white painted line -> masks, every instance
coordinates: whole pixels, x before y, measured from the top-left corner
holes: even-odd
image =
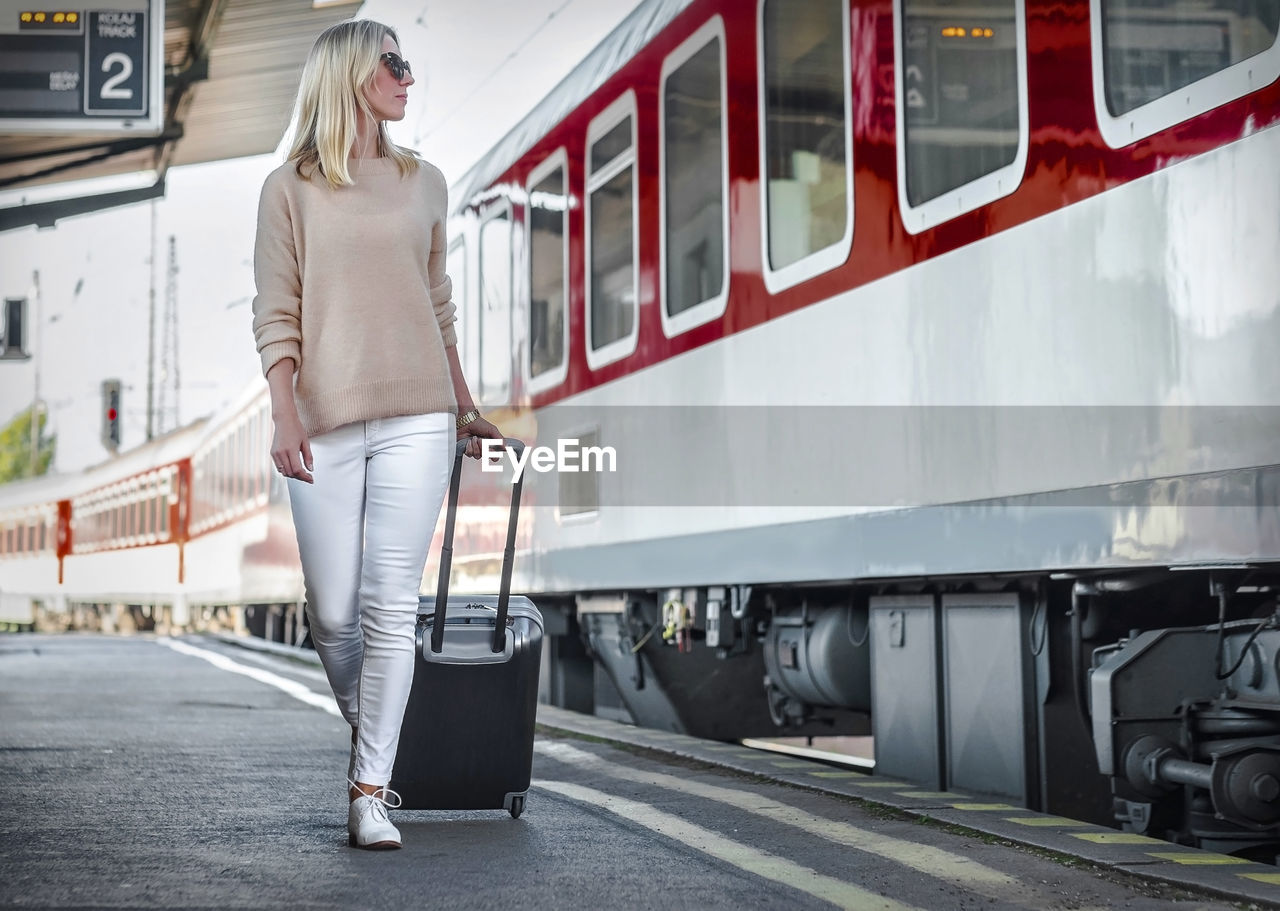
[[[938,848],[892,837],[821,817],[785,804],[761,805],[761,796],[747,791],[716,786],[660,773],[645,772],[616,764],[566,743],[541,740],[535,742],[535,751],[558,761],[618,778],[717,801],[801,830],[833,842],[885,858],[935,878],[1000,901],[1010,901],[1027,908],[1057,907],[1060,903],[1052,897],[1043,898],[1013,877],[954,853]]]
[[[287,660],[284,656],[268,652],[262,653],[240,647],[236,652],[239,660],[250,662],[255,665],[278,668]],[[298,662],[294,661],[284,665],[283,672],[290,676],[313,680],[327,684],[327,677],[321,670],[300,666]]]
[[[180,653],[200,658],[225,671],[242,675],[276,688],[306,704],[325,711],[340,718],[341,714],[332,695],[320,695],[299,682],[285,678],[264,670],[241,664],[221,654],[192,646],[186,643],[166,637],[157,637],[155,641]]]
[[[830,762],[835,762],[854,767],[867,772],[871,771],[875,765],[874,759],[870,758],[787,744],[780,744],[768,740],[747,738],[740,741],[741,745],[765,751]]]
[[[845,909],[896,911],[910,911],[912,907],[849,883],[827,876],[783,858],[731,840],[717,833],[685,821],[646,804],[607,794],[601,791],[565,782],[538,780],[535,787],[551,791],[596,808],[603,809],[641,825],[659,834],[758,876],[806,893]]]

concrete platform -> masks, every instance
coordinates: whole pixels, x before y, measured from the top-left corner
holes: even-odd
[[[864,772],[835,769],[820,762],[624,724],[540,704],[537,722],[547,730],[587,737],[695,761],[797,787],[838,795],[893,809],[919,819],[966,828],[972,832],[1100,866],[1110,867],[1157,882],[1198,889],[1237,901],[1245,900],[1280,909],[1280,868],[1174,844],[1073,819],[1028,811],[988,796],[958,792],[931,792],[906,782],[882,778]],[[319,664],[316,653],[242,637],[224,636],[223,641]]]
[[[1206,911],[1274,904],[1272,893],[1246,899],[1247,882],[1232,884],[1229,901],[1214,898],[1194,879],[1184,888],[1145,874],[1136,860],[1096,864],[982,834],[970,821],[1031,829],[1034,838],[1093,833],[1055,821],[1040,827],[1018,821],[1038,817],[1015,810],[954,809],[962,825],[936,823],[956,797],[922,795],[901,785],[805,762],[543,708],[527,809],[517,821],[501,811],[391,811],[404,847],[386,853],[347,847],[345,785],[348,733],[312,653],[281,653],[253,640],[233,644],[208,637],[0,634],[0,908],[403,908],[656,909],[876,909],[894,911],[970,908],[1045,911],[1162,911],[1172,905]],[[1150,857],[1151,868],[1173,865],[1169,858]],[[1169,846],[1125,845],[1139,852]]]

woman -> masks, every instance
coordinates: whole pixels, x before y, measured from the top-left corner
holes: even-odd
[[[412,677],[418,591],[432,534],[450,477],[455,437],[469,437],[467,454],[479,458],[481,438],[501,438],[497,428],[477,413],[457,355],[450,278],[445,274],[447,190],[441,171],[390,141],[385,122],[404,118],[408,88],[415,82],[391,28],[365,19],[339,23],[320,34],[306,62],[297,100],[295,137],[286,164],[268,175],[261,194],[255,253],[254,333],[270,391],[275,432],[270,455],[287,482],[302,564],[312,638],[343,716],[352,727],[348,829],[351,846],[373,849],[401,847],[400,836],[385,812],[400,803],[389,782]]]

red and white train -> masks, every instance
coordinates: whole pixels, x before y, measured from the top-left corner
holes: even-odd
[[[878,771],[1104,821],[1189,843],[1274,859],[1280,822],[1280,694],[1276,597],[1280,574],[1280,126],[1280,5],[1239,0],[982,0],[647,0],[454,188],[450,256],[464,365],[481,404],[505,431],[540,446],[571,440],[614,453],[613,470],[528,472],[515,583],[549,615],[544,699],[654,725],[724,738],[777,733],[874,732]],[[53,605],[160,604],[195,617],[250,606],[288,614],[273,638],[296,638],[302,592],[283,493],[269,470],[265,387],[257,384],[234,409],[87,473],[0,490],[0,598]],[[504,522],[503,478],[469,472],[455,562],[459,588],[494,588]]]

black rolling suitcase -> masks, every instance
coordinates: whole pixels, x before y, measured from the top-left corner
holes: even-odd
[[[390,788],[400,794],[404,809],[507,809],[514,818],[522,812],[530,783],[543,629],[541,613],[528,598],[510,595],[518,511],[523,478],[514,483],[499,594],[474,596],[448,594],[455,523],[465,441],[459,441],[452,472],[437,596],[421,596],[417,624],[414,680],[405,712]],[[519,453],[524,444],[509,438],[505,444]]]

